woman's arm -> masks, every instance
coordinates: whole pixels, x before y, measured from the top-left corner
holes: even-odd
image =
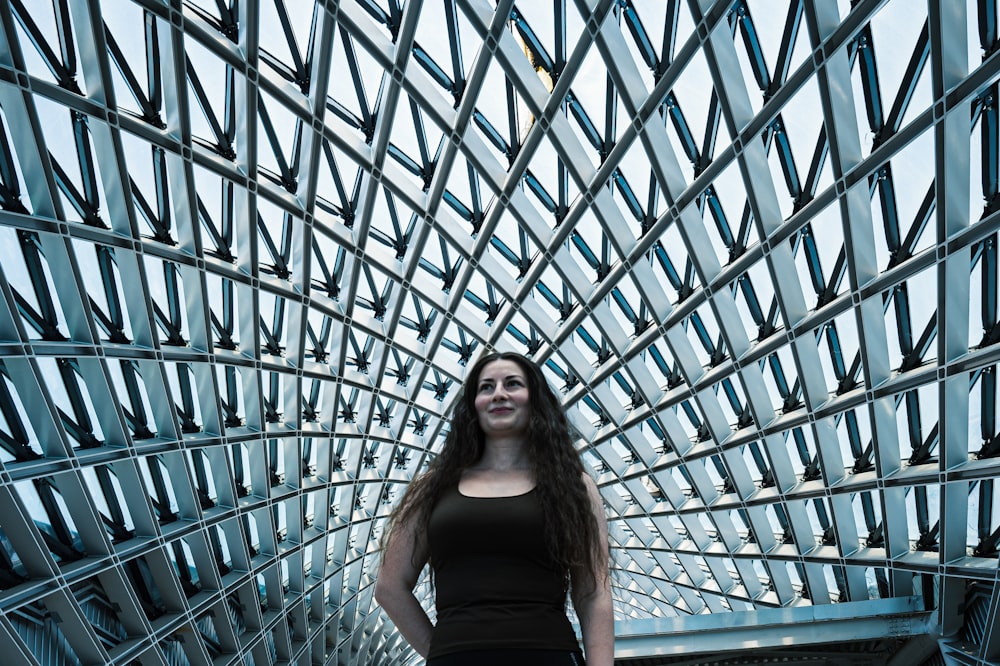
[[[374,597],[406,640],[421,656],[426,657],[429,651],[432,626],[428,616],[412,592],[419,576],[428,559],[426,540],[417,536],[411,519],[408,523],[396,525],[383,553],[381,565],[375,584]]]
[[[574,607],[580,622],[587,666],[612,666],[614,661],[614,625],[610,576],[607,556],[608,542],[607,522],[603,502],[596,484],[589,475],[583,475],[597,524],[601,555],[592,576],[581,576],[582,571],[573,576],[572,598]],[[581,580],[593,582],[585,587],[574,583]]]

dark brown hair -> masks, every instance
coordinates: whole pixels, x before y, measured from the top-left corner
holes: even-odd
[[[539,366],[523,355],[511,352],[486,354],[470,369],[453,410],[450,428],[441,451],[430,464],[428,470],[410,483],[400,502],[390,515],[382,542],[387,544],[393,530],[398,524],[415,521],[416,535],[426,535],[431,510],[446,489],[456,486],[463,470],[479,461],[484,451],[485,437],[478,421],[475,405],[477,386],[484,367],[493,361],[506,360],[516,362],[525,374],[531,402],[531,413],[526,435],[526,451],[536,478],[536,492],[542,507],[547,541],[551,556],[565,572],[585,572],[587,579],[577,582],[586,594],[594,587],[593,573],[606,564],[607,547],[599,542],[598,527],[583,477],[585,470],[579,454],[574,447],[575,429],[570,425],[559,398],[549,385]]]

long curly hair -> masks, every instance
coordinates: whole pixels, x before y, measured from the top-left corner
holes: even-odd
[[[530,397],[531,413],[525,437],[526,453],[536,478],[536,493],[541,505],[547,543],[552,558],[569,579],[570,571],[582,573],[587,577],[573,582],[584,591],[590,591],[597,583],[593,574],[604,566],[607,557],[606,546],[600,543],[598,527],[584,478],[585,468],[574,446],[576,431],[570,424],[558,397],[549,385],[539,366],[523,355],[512,352],[496,352],[482,356],[469,372],[453,410],[450,428],[441,451],[431,462],[426,472],[412,481],[390,516],[381,542],[385,547],[397,525],[413,521],[418,539],[426,535],[432,508],[446,490],[458,484],[462,471],[478,462],[485,451],[485,436],[479,424],[475,406],[476,391],[481,373],[487,364],[500,360],[514,361],[525,374]]]

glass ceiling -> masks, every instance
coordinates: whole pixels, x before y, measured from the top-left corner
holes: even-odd
[[[443,440],[448,410],[470,362],[491,348],[521,350],[541,362],[581,433],[580,447],[607,504],[613,550],[616,612],[622,634],[643,620],[824,605],[851,617],[853,603],[915,597],[945,637],[961,632],[969,590],[980,589],[996,610],[1000,521],[997,365],[1000,355],[997,236],[1000,225],[1000,39],[995,1],[591,0],[540,2],[473,0],[10,0],[0,6],[0,622],[0,649],[28,664],[416,663],[372,599],[378,540],[386,513]],[[965,655],[980,664],[1000,654],[995,612]]]

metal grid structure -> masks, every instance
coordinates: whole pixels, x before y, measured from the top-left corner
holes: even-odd
[[[849,620],[861,603],[887,614],[902,601],[932,611],[944,659],[976,665],[997,659],[1000,426],[997,419],[1000,40],[996,0],[742,0],[525,2],[481,0],[6,0],[0,14],[0,654],[25,664],[405,664],[415,658],[371,599],[382,519],[443,438],[446,414],[469,362],[491,347],[524,351],[543,363],[581,432],[580,446],[607,503],[614,558],[616,617],[623,637],[645,622],[813,608]],[[809,624],[787,629],[806,643]]]

